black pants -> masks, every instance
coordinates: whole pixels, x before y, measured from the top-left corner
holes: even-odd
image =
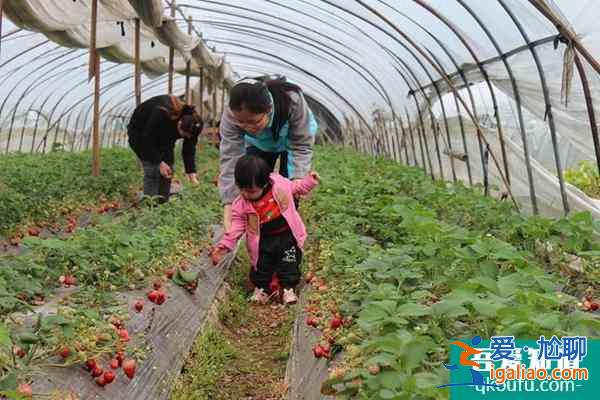
[[[302,251],[297,245],[296,241],[289,229],[288,231],[275,235],[261,235],[259,246],[259,256],[256,270],[251,267],[250,276],[251,282],[257,287],[269,292],[269,284],[274,273],[277,273],[281,284],[286,289],[295,287],[299,282],[301,277],[300,268],[302,257]]]
[[[272,170],[274,170],[277,159],[280,158],[280,163],[279,174],[285,177],[289,177],[288,164],[288,152],[279,152],[277,153],[265,152],[254,146],[246,148],[246,155],[254,155],[261,158],[266,161]]]

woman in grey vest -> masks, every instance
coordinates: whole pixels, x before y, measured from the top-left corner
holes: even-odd
[[[315,137],[318,126],[313,114],[309,108],[300,87],[287,82],[285,78],[271,79],[262,78],[250,79],[246,78],[236,83],[230,92],[228,107],[224,110],[220,126],[220,173],[218,184],[224,208],[224,225],[226,232],[231,224],[231,203],[239,194],[234,181],[234,168],[238,159],[245,154],[252,154],[263,158],[273,170],[279,158],[279,172],[282,176],[292,179],[304,178],[310,171]]]

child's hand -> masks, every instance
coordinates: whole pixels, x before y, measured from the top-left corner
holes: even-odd
[[[320,178],[321,179],[319,175],[316,171],[311,171],[309,174],[310,176],[318,182],[320,182]]]
[[[211,252],[210,257],[213,264],[215,266],[219,264],[224,256],[229,252],[228,250],[223,248],[217,247],[215,247]]]

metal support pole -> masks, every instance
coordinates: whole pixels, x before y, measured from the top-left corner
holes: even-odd
[[[596,158],[597,166],[600,173],[600,142],[598,134],[598,130],[592,96],[588,79],[579,55],[575,50],[575,63],[579,73],[582,85],[589,117]]]
[[[415,145],[414,135],[412,127],[412,123],[410,117],[410,115],[407,108],[405,110],[410,138],[411,146],[415,165],[420,168],[420,165],[417,158],[416,146]],[[425,162],[423,158],[423,165],[425,165]]]
[[[412,95],[418,115],[420,130],[417,126],[417,130],[420,146],[421,144],[421,151],[423,159],[423,163],[427,162],[427,164],[429,167],[429,171],[432,179],[435,179],[433,168],[429,151],[429,146],[426,138],[426,134],[424,121],[423,117],[418,101],[416,97],[416,93],[413,92]]]
[[[553,147],[555,161],[563,207],[565,215],[569,214],[570,208],[566,193],[563,172],[558,149],[558,142],[556,129],[550,96],[545,74],[542,64],[537,51],[535,47],[530,47],[530,51],[534,59],[537,70],[540,78],[544,99],[546,106],[546,114],[550,131]],[[520,22],[512,11],[503,0],[498,0],[500,4],[512,20],[526,43],[530,44],[531,42],[527,33]]]
[[[510,78],[515,100],[523,149],[528,178],[529,190],[533,213],[535,216],[539,213],[538,209],[531,163],[526,136],[524,119],[522,109],[520,92],[511,66],[507,60],[507,56],[503,54],[498,42],[487,26],[481,19],[478,14],[473,11],[463,0],[457,0],[476,21],[486,34],[495,48],[498,54],[498,58],[501,59],[505,67]],[[507,179],[509,179],[509,175],[507,175]]]

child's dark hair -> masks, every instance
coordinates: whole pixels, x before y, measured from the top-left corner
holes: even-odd
[[[301,92],[301,88],[287,81],[285,77],[271,79],[266,76],[249,79],[245,79],[234,85],[230,92],[229,102],[229,106],[232,111],[237,112],[245,110],[254,114],[262,114],[267,112],[274,106],[273,130],[274,140],[279,139],[279,132],[282,127],[289,119],[289,113],[291,102],[288,92]],[[272,104],[271,97],[275,100],[275,104]]]
[[[266,186],[269,182],[269,178],[271,171],[270,167],[264,159],[254,155],[245,155],[238,160],[235,166],[234,176],[236,185],[241,189],[250,189],[254,187],[261,188]]]

